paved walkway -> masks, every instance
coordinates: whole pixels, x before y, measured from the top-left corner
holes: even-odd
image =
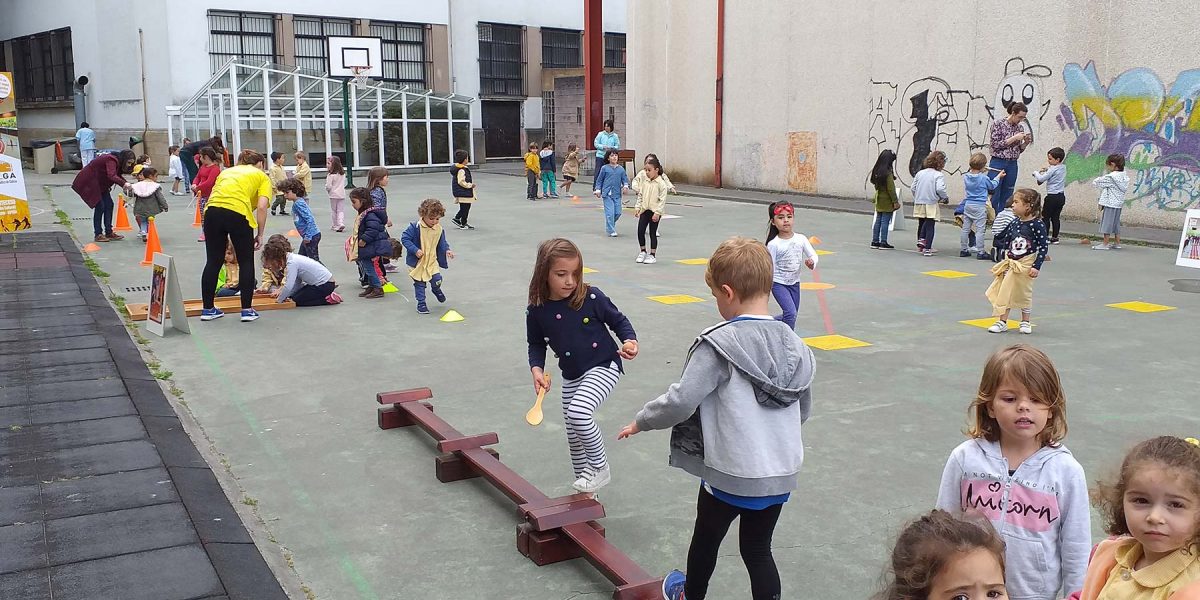
[[[266,600],[287,598],[209,468],[183,427],[68,233],[0,234],[0,381],[0,598],[45,599],[121,598],[125,600],[240,599]]]

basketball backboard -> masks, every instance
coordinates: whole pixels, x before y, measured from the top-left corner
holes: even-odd
[[[378,78],[383,76],[382,51],[381,38],[375,37],[328,36],[329,76],[334,77],[353,77],[357,76]],[[360,73],[355,73],[355,69],[360,69]],[[364,66],[369,69],[361,70]]]

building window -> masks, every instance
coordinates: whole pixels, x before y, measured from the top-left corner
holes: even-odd
[[[543,91],[542,95],[543,103],[543,127],[545,140],[554,140],[555,136],[555,93],[552,91]]]
[[[71,100],[74,78],[71,33],[69,27],[17,38],[11,39],[14,64],[15,93],[19,103]]]
[[[524,31],[521,26],[484,23],[478,23],[481,96],[524,96],[524,69],[525,63],[523,47]]]
[[[319,17],[296,17],[293,19],[296,66],[318,73],[325,74],[329,73],[328,56],[328,46],[327,37],[332,36],[353,36],[353,24],[351,20]]]
[[[275,38],[275,19],[273,15],[267,14],[219,11],[209,11],[210,39],[210,70],[214,73],[219,70],[232,58],[238,57],[252,64],[277,62]]]
[[[626,38],[625,34],[615,33],[604,33],[604,40],[605,53],[604,62],[604,66],[614,68],[624,68],[626,65],[626,58],[625,54],[626,44]]]
[[[542,67],[547,68],[575,68],[582,67],[582,33],[577,30],[542,28]]]
[[[426,77],[426,29],[424,25],[411,23],[372,21],[370,25],[371,35],[382,38],[383,65],[383,81],[423,88],[428,88]]]

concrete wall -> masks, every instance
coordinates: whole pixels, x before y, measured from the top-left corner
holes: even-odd
[[[555,105],[554,110],[555,148],[560,164],[567,151],[569,144],[575,143],[583,153],[596,132],[585,132],[586,113],[580,118],[581,111],[584,107],[584,80],[582,76],[559,77],[554,80]],[[614,116],[614,129],[621,137],[623,147],[638,149],[639,163],[645,151],[629,143],[625,136],[626,118],[626,75],[622,72],[605,74],[603,91],[605,119],[612,109]],[[581,160],[581,173],[591,173],[594,168],[594,160]]]
[[[1189,52],[1164,50],[1187,47],[1198,20],[1179,6],[1148,2],[1103,3],[1067,0],[1046,11],[1045,3],[1017,0],[999,9],[986,2],[935,3],[921,0],[901,10],[890,4],[856,1],[832,4],[748,0],[726,5],[723,178],[728,186],[860,197],[868,194],[866,175],[882,148],[898,153],[897,171],[903,183],[911,180],[908,167],[934,149],[948,153],[951,195],[962,197],[962,173],[971,151],[987,152],[987,129],[994,116],[1003,117],[1006,90],[1031,98],[1030,123],[1036,141],[1020,160],[1020,185],[1033,184],[1031,173],[1045,163],[1045,151],[1056,145],[1068,150],[1068,216],[1094,218],[1096,194],[1089,180],[1102,172],[1104,156],[1113,151],[1126,155],[1132,182],[1124,222],[1177,228],[1186,208],[1200,208],[1200,110],[1193,114],[1200,91],[1200,61]],[[665,0],[653,11],[631,11],[629,37],[629,145],[661,154],[673,178],[709,184],[714,166],[716,0]]]

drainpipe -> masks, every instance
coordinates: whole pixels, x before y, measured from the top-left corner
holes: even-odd
[[[145,54],[144,49],[144,39],[143,28],[138,28],[139,50],[139,62],[141,82],[141,91],[143,110],[143,126],[142,139],[144,144],[147,137],[148,131],[148,110],[146,86]],[[144,145],[143,151],[147,151]]]
[[[89,77],[86,75],[80,75],[73,84],[74,98],[74,108],[76,123],[76,127],[79,128],[83,122],[87,122],[87,116],[86,99],[87,95],[85,87],[89,82]]]
[[[715,148],[714,171],[714,187],[722,188],[723,121],[723,84],[724,62],[724,34],[725,0],[717,0],[717,27],[716,60],[715,111]]]

